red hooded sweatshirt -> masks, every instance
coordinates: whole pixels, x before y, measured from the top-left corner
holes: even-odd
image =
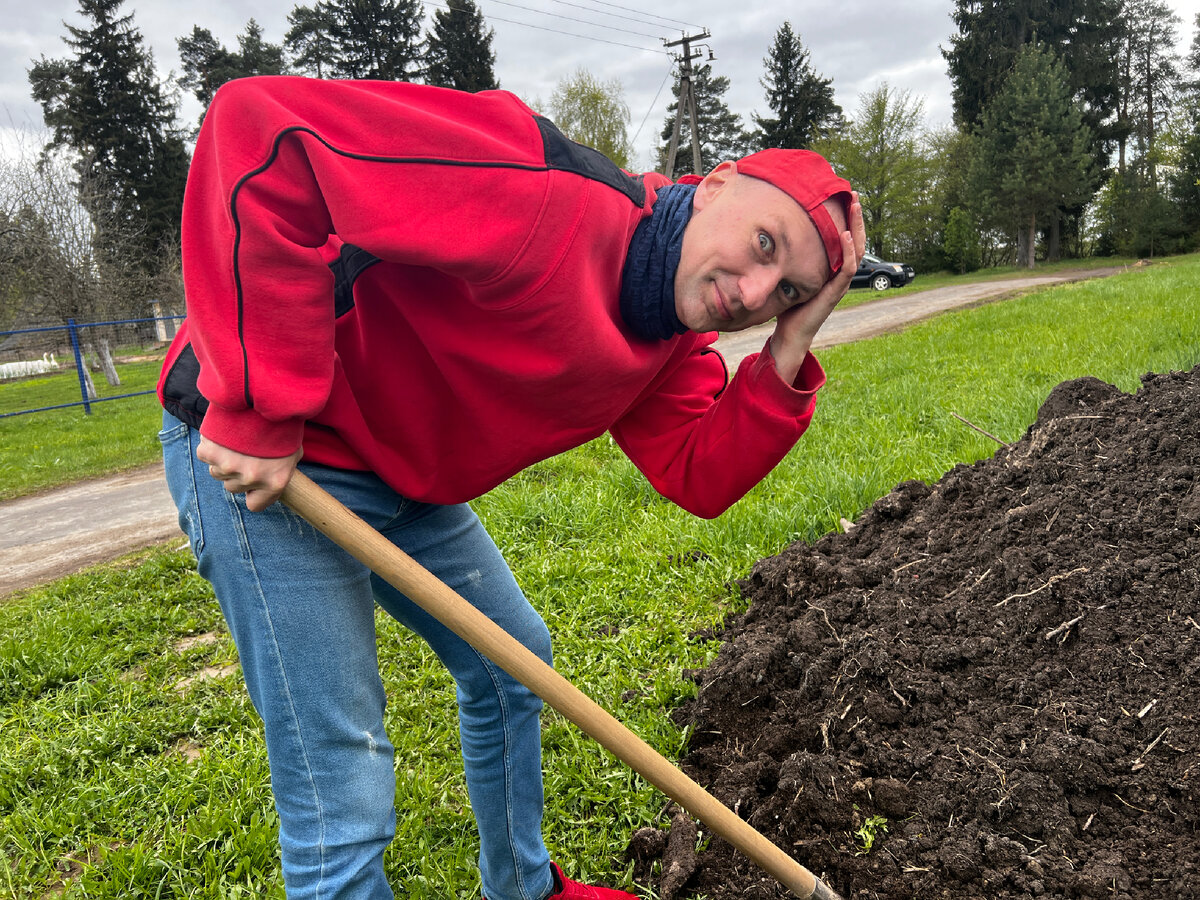
[[[657,189],[671,182],[659,174],[631,177],[594,150],[572,143],[508,92],[471,94],[393,82],[336,82],[274,77],[237,80],[222,87],[206,114],[189,175],[183,218],[183,259],[188,318],[168,353],[158,390],[164,407],[222,446],[260,457],[284,457],[302,445],[306,461],[375,472],[399,493],[420,501],[449,504],[473,499],[531,464],[609,432],[660,493],[699,516],[717,516],[767,474],[806,429],[824,373],[810,354],[793,386],[781,381],[768,351],[748,357],[727,387],[724,362],[710,346],[717,335],[688,333],[665,341],[637,338],[621,320],[619,296],[626,251],[638,222],[650,213]]]

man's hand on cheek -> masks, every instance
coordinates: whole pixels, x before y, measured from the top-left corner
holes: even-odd
[[[842,235],[843,266],[822,288],[815,296],[779,315],[770,342],[771,351],[781,378],[789,384],[793,381],[819,330],[847,291],[857,266],[854,238],[847,232]]]

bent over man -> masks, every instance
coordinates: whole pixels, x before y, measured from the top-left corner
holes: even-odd
[[[699,516],[716,517],[768,473],[806,430],[824,374],[809,350],[814,335],[848,287],[865,242],[858,199],[820,156],[803,151],[767,150],[675,184],[660,174],[628,175],[594,150],[577,145],[507,92],[465,93],[405,84],[251,77],[220,89],[205,118],[190,172],[184,210],[183,255],[188,318],[169,351],[159,385],[167,479],[203,576],[211,582],[237,645],[247,688],[264,722],[287,893],[292,898],[392,898],[381,858],[395,831],[393,752],[383,725],[385,698],[376,658],[375,604],[426,639],[456,679],[463,760],[479,834],[482,892],[488,900],[631,897],[624,892],[577,884],[550,860],[543,841],[539,699],[276,501],[297,466],[547,662],[551,636],[467,504],[530,464],[608,433],[661,494]],[[743,329],[776,319],[772,337],[728,379],[713,332]]]

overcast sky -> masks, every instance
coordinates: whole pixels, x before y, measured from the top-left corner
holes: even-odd
[[[950,86],[940,49],[952,34],[951,0],[846,0],[840,3],[796,0],[783,4],[696,0],[660,0],[652,4],[623,0],[477,0],[495,34],[496,72],[501,85],[529,102],[548,101],[557,82],[581,66],[600,78],[620,81],[631,113],[630,135],[637,133],[635,168],[654,168],[652,154],[670,102],[672,62],[661,42],[709,29],[714,73],[731,79],[726,102],[750,126],[752,113],[768,114],[759,78],[774,34],[786,18],[802,39],[816,71],[833,82],[837,102],[852,117],[860,95],[883,82],[923,100],[927,125],[947,124],[951,116]],[[0,0],[0,126],[31,133],[42,129],[41,110],[30,98],[27,71],[33,59],[68,55],[64,24],[83,25],[75,0]],[[235,50],[237,36],[252,16],[264,29],[267,40],[281,42],[294,0],[210,0],[203,4],[149,0],[127,0],[123,10],[131,13],[163,76],[180,71],[176,40],[199,24]],[[1170,0],[1180,19],[1181,51],[1191,44],[1200,0]],[[181,110],[187,121],[196,119],[200,107],[186,97]],[[427,16],[443,1],[425,2]]]

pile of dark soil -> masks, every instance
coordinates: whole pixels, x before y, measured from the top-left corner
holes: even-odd
[[[1133,397],[1091,377],[1064,383],[1052,392],[1025,437],[985,461],[956,467],[934,485],[905,482],[863,514],[854,528],[760,561],[742,586],[752,605],[729,625],[720,655],[697,676],[699,697],[676,714],[695,729],[684,769],[845,898],[1200,898],[1200,375],[1197,371],[1148,377]],[[686,817],[675,817],[671,836],[645,829],[630,843],[638,876],[665,897],[782,898],[789,894],[717,837],[694,857],[695,834]]]

